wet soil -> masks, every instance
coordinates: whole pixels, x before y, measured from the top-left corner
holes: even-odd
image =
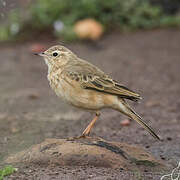
[[[64,44],[81,57],[88,60],[96,65],[112,76],[115,79],[124,84],[131,89],[140,93],[143,97],[142,103],[131,103],[135,110],[144,117],[145,121],[153,127],[159,135],[163,138],[162,142],[157,141],[150,136],[143,128],[133,121],[131,121],[130,126],[121,126],[119,122],[128,118],[115,111],[107,109],[103,110],[100,118],[92,131],[92,136],[99,136],[107,140],[139,145],[143,147],[157,158],[163,160],[171,168],[176,167],[180,156],[180,101],[179,97],[180,93],[180,50],[179,46],[180,38],[180,31],[172,29],[122,34],[123,33],[115,33],[106,36],[97,43],[84,43]],[[77,110],[68,105],[64,104],[49,87],[47,79],[47,68],[42,59],[33,55],[31,51],[32,44],[37,42],[34,37],[32,42],[27,42],[15,44],[0,44],[0,131],[0,158],[1,166],[3,166],[3,160],[11,154],[19,151],[41,142],[46,138],[63,138],[80,135],[83,130],[92,118],[93,114],[88,112]],[[145,179],[159,179],[163,173],[147,172],[130,172],[119,169],[113,169],[87,166],[81,167],[74,166],[70,167],[47,166],[44,164],[31,165],[21,164],[18,171],[7,179],[137,179],[140,177],[145,177]],[[56,41],[41,41],[47,47],[61,42]]]

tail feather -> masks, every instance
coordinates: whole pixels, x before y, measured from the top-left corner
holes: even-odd
[[[153,127],[151,127],[143,121],[143,119],[135,112],[131,109],[131,112],[134,113],[130,116],[141,125],[155,138],[159,140],[160,140],[160,137],[156,134],[152,128]]]
[[[123,102],[121,102],[122,104],[120,105],[123,105],[123,108],[121,108],[121,112],[122,112],[131,118],[136,121],[141,125],[155,138],[159,140],[161,140],[160,138],[149,125],[145,123],[141,117],[133,110],[131,108],[123,99]]]

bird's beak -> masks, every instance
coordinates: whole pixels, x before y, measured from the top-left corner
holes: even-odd
[[[43,52],[39,53],[34,53],[34,55],[43,56],[45,56],[45,53]]]

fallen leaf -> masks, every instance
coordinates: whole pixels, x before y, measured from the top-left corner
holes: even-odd
[[[43,44],[39,43],[35,43],[31,45],[30,50],[31,52],[36,53],[44,51],[46,48]]]

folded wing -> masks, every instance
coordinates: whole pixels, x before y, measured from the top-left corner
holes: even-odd
[[[102,71],[93,65],[82,60],[82,61],[75,62],[74,64],[66,68],[65,72],[67,76],[73,80],[75,80],[81,84],[82,88],[89,89],[96,91],[100,91],[106,93],[116,95],[122,98],[128,99],[133,101],[137,101],[142,98],[140,96],[140,95],[129,89],[123,85],[112,79],[108,76]]]
[[[89,81],[82,81],[82,86],[87,89],[91,89],[104,92],[105,93],[113,94],[118,96],[122,98],[129,99],[133,101],[137,101],[137,100],[141,99],[140,95],[134,92],[123,85],[118,83],[115,81],[107,77],[101,77],[95,76],[94,78],[87,80]]]
[[[80,83],[81,87],[85,89],[90,89],[95,91],[99,91],[110,94],[116,95],[122,98],[128,99],[133,101],[137,101],[142,98],[140,96],[140,95],[129,89],[123,85],[118,83],[119,82],[115,81],[107,76],[106,74],[102,73],[94,73],[97,71],[87,71],[87,68],[84,68],[84,70],[78,71],[76,66],[75,70],[77,71],[73,71],[72,67],[71,66],[71,70],[66,70],[66,77],[67,77]]]

